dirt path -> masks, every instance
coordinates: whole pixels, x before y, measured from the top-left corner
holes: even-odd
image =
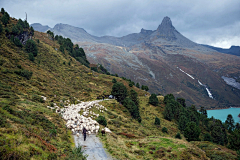
[[[87,136],[86,141],[84,141],[83,136],[84,135],[80,135],[78,138],[75,134],[74,136],[74,140],[76,148],[79,144],[82,146],[83,146],[84,152],[86,154],[88,154],[88,160],[113,160],[111,156],[105,151],[98,137],[95,136],[97,135],[91,135]]]

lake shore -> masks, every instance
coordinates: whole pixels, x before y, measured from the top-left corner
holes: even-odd
[[[240,107],[227,107],[225,108],[218,108],[214,109],[216,108],[212,109],[205,109],[208,110],[220,110],[232,108],[240,108]]]

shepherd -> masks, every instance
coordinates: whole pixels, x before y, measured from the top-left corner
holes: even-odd
[[[84,142],[86,140],[86,136],[87,130],[84,126],[83,129],[83,133],[82,131],[84,138]]]

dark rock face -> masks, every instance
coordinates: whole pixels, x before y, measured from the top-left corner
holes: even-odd
[[[162,38],[167,40],[170,41],[175,40],[177,39],[174,32],[177,32],[173,26],[170,18],[168,17],[164,17],[163,21],[162,22],[157,29],[156,33],[157,33],[158,38]]]

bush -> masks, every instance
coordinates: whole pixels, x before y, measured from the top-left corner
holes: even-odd
[[[117,81],[114,77],[112,80],[112,83],[116,83]]]
[[[35,61],[33,60],[35,59],[32,53],[28,53],[29,57],[30,62],[31,61]]]
[[[160,125],[160,119],[157,117],[156,116],[154,124],[156,125]]]
[[[83,155],[84,151],[83,153],[82,145],[81,147],[79,143],[78,145],[79,146],[73,149],[72,150],[68,157],[65,159],[70,160],[87,160],[88,155]]]
[[[31,78],[33,73],[31,71],[25,70],[21,69],[23,70],[17,70],[13,72],[19,75],[28,79],[29,81]]]
[[[155,106],[157,106],[159,102],[156,94],[151,94],[151,96],[149,98],[149,104],[151,104]]]
[[[96,119],[98,123],[106,127],[107,126],[107,122],[104,116],[100,116]]]
[[[1,23],[0,26],[0,33],[2,33],[3,29]]]
[[[181,137],[180,133],[177,133],[175,137],[176,138],[181,139]]]
[[[212,138],[210,134],[208,133],[207,132],[204,136],[204,141],[208,141],[212,142]]]
[[[44,101],[42,97],[37,95],[33,95],[32,98],[34,101],[38,101],[39,102],[44,103]]]
[[[23,46],[19,39],[16,37],[15,36],[13,43],[14,41],[14,44],[18,47],[22,47]]]
[[[165,127],[163,127],[162,130],[163,133],[168,133],[168,129]]]
[[[34,57],[36,57],[38,52],[37,46],[34,41],[29,39],[26,43],[25,48],[28,53],[32,53]]]

